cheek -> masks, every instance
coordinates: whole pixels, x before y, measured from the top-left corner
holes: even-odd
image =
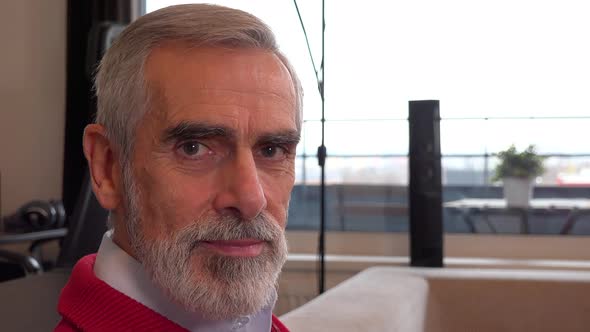
[[[284,229],[287,217],[287,210],[294,182],[294,174],[285,172],[279,176],[277,174],[262,176],[261,177],[267,202],[267,209],[279,222]]]
[[[156,238],[173,234],[179,229],[191,223],[202,215],[207,206],[208,198],[202,185],[196,185],[183,178],[171,176],[169,172],[168,175],[162,174],[150,176],[151,181],[147,181],[147,185],[142,189],[144,212],[142,216],[143,222],[146,227],[143,229],[147,237]]]

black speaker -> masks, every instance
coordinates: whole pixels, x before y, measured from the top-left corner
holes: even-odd
[[[409,101],[409,104],[409,198],[410,240],[411,266],[434,267],[443,267],[443,231],[442,208],[442,187],[440,137],[440,116],[438,100]]]

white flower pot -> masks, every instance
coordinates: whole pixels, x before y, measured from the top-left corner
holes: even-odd
[[[533,194],[534,181],[532,179],[524,178],[508,177],[503,179],[503,185],[504,197],[508,207],[528,207],[532,198]]]

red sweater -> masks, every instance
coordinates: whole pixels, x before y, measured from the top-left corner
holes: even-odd
[[[165,331],[169,332],[182,331],[186,332],[187,330],[156,312],[113,288],[95,276],[93,269],[96,255],[94,254],[83,257],[75,266],[68,282],[61,292],[58,305],[58,312],[62,315],[62,319],[54,332],[81,331]],[[288,332],[287,328],[273,315],[271,332]]]

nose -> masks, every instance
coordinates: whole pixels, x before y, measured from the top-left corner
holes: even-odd
[[[220,189],[213,202],[214,208],[220,213],[230,213],[237,214],[247,220],[251,220],[260,214],[266,207],[267,203],[263,188],[258,175],[258,172],[254,158],[251,152],[237,153],[235,158],[230,159],[222,167],[219,176]]]

